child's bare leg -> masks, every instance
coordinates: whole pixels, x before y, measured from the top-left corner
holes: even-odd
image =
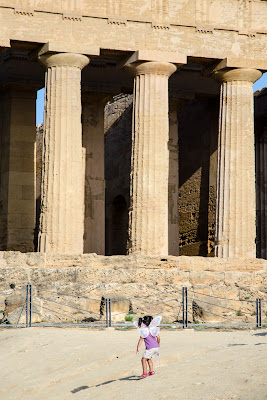
[[[143,374],[147,374],[147,359],[146,358],[142,358],[141,361],[143,370]]]
[[[152,372],[153,370],[153,364],[152,359],[148,359],[149,371]]]

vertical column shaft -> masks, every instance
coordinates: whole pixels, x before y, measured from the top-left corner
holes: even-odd
[[[46,252],[83,253],[83,226],[84,220],[83,213],[84,191],[82,146],[81,111],[81,69],[88,64],[89,60],[85,55],[63,53],[61,54],[45,55],[40,57],[40,61],[46,66],[46,97],[44,121],[44,135],[41,195],[41,205],[40,226],[38,247],[40,251]]]
[[[247,69],[228,70],[217,72],[217,78],[222,82],[221,89],[220,119],[219,128],[218,159],[217,193],[216,216],[215,251],[216,257],[256,257],[255,238],[256,234],[255,215],[256,210],[255,195],[255,164],[254,141],[253,96],[253,83],[262,76],[260,71]]]
[[[135,76],[134,91],[133,128],[132,139],[131,176],[130,192],[131,202],[129,220],[129,252],[147,254],[168,254],[168,183],[169,163],[168,144],[169,132],[168,109],[168,77],[177,70],[173,64],[161,62],[142,62],[130,67]]]
[[[1,205],[0,216],[1,225],[0,234],[0,245],[1,250],[11,250],[16,251],[29,252],[34,250],[35,206],[35,143],[36,137],[35,116],[36,90],[30,88],[17,86],[8,88],[3,92],[1,112],[1,144],[0,201]]]

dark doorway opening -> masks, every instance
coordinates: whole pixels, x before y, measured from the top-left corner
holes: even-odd
[[[117,195],[119,196],[115,197],[112,203],[111,231],[111,255],[126,255],[127,249],[128,227],[128,209],[125,198],[121,195]]]

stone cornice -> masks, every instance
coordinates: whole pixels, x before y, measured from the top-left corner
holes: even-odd
[[[96,11],[96,6],[89,7],[82,8],[78,11],[66,10],[62,10],[54,4],[50,10],[43,5],[39,4],[36,7],[33,1],[33,7],[22,8],[17,7],[15,1],[10,0],[8,1],[3,1],[0,9],[12,9],[17,17],[34,17],[36,13],[61,14],[64,21],[75,22],[81,22],[83,18],[105,19],[110,24],[121,25],[126,26],[128,22],[145,23],[149,24],[153,30],[168,30],[172,27],[194,27],[198,33],[211,33],[215,30],[235,31],[239,34],[253,37],[258,34],[267,34],[267,30],[264,24],[255,27],[252,22],[257,20],[256,15],[253,19],[253,15],[264,14],[264,10],[267,17],[267,2],[264,0],[251,0],[248,9],[244,3],[237,0],[233,0],[233,10],[239,18],[237,23],[231,25],[227,20],[224,24],[220,19],[217,20],[211,17],[211,7],[209,1],[200,2],[195,11],[189,18],[184,18],[184,21],[180,20],[182,13],[177,13],[177,23],[174,19],[169,10],[169,6],[165,6],[164,12],[160,6],[155,6],[148,10],[146,15],[134,16],[126,15],[121,6],[119,11],[120,15],[116,15],[114,11],[114,7],[106,7],[106,12],[101,9],[100,13]],[[233,16],[231,12],[228,19]],[[177,0],[171,0],[169,1],[177,2]],[[192,0],[192,10],[194,5]]]
[[[236,9],[222,20],[218,19],[216,15],[211,18],[196,18],[191,12],[184,15],[182,12],[172,13],[172,17],[157,18],[149,12],[134,16],[126,11],[124,15],[116,14],[111,9],[109,15],[99,7],[99,13],[97,13],[97,0],[90,2],[81,2],[81,8],[79,14],[75,11],[56,10],[57,4],[52,4],[53,10],[43,10],[33,7],[34,17],[30,19],[26,16],[14,15],[15,7],[11,7],[12,2],[2,1],[0,8],[0,18],[7,21],[1,32],[0,46],[9,46],[9,41],[37,43],[41,46],[48,42],[56,46],[55,52],[71,52],[89,55],[98,55],[101,49],[109,51],[135,52],[139,49],[149,50],[166,49],[171,53],[178,53],[197,58],[221,60],[227,57],[249,58],[252,54],[255,59],[263,60],[266,56],[267,36],[267,27],[263,22],[267,11],[267,2],[254,2],[258,5],[264,5],[259,14],[259,8],[255,8],[259,18],[252,17],[254,25],[234,23]],[[83,10],[82,4],[87,4],[87,9]],[[89,11],[94,3],[94,12]],[[63,19],[63,15],[68,15],[69,19]],[[233,0],[234,7],[238,2]],[[35,21],[29,25],[29,20]],[[167,61],[176,63],[173,59]],[[139,3],[143,0],[135,0]],[[255,23],[259,20],[259,25]],[[52,25],[56,29],[51,29]],[[222,42],[222,46],[217,45]]]

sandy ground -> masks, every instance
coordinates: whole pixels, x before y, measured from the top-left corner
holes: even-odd
[[[41,400],[45,399],[76,400],[86,399],[147,400],[153,399],[214,400],[230,399],[241,400],[267,400],[267,330],[233,331],[227,332],[186,330],[182,331],[161,331],[161,365],[155,369],[156,374],[142,380],[136,380],[141,373],[140,354],[136,355],[135,351],[138,338],[138,331],[92,331],[85,328],[33,328],[24,329],[0,329],[0,344],[1,348],[0,359],[0,400]]]

